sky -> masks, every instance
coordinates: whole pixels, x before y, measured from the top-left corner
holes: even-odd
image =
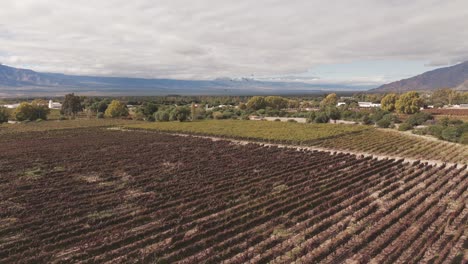
[[[377,85],[408,77],[439,67],[451,65],[468,60],[468,1],[464,0],[352,0],[329,0],[325,1],[303,0],[238,0],[234,1],[220,0],[79,0],[2,0],[0,11],[0,62],[6,65],[33,69],[37,71],[84,75],[116,76],[152,78],[202,79],[250,77],[265,80],[281,80],[359,85]]]

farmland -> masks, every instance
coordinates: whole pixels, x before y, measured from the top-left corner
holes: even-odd
[[[362,263],[373,261],[379,263],[462,262],[467,248],[466,238],[468,173],[465,165],[451,166],[434,166],[423,163],[340,154],[262,146],[258,144],[238,145],[229,142],[164,134],[115,131],[97,128],[40,132],[4,133],[0,139],[3,150],[0,155],[0,263],[84,262],[128,263],[132,262],[155,263],[281,263],[341,262],[351,260]]]
[[[308,124],[285,122],[253,121],[229,120],[208,120],[210,121],[190,122],[167,122],[145,123],[125,126],[129,128],[140,129],[147,129],[168,132],[177,132],[201,135],[208,135],[232,138],[289,143],[304,143],[323,138],[332,138],[343,134],[354,133],[368,129],[366,126],[350,125]]]
[[[141,129],[202,135],[275,143],[282,143],[314,146],[331,150],[337,150],[388,156],[456,163],[468,163],[468,146],[457,144],[410,135],[395,131],[382,130],[366,126],[335,124],[305,124],[259,121],[203,121],[201,122],[181,123],[177,122],[157,123],[145,123],[128,125],[124,126],[132,129]]]
[[[115,119],[96,119],[87,119],[65,120],[53,120],[37,122],[33,122],[14,124],[0,124],[0,134],[13,133],[48,131],[56,130],[73,129],[83,128],[100,127],[107,127],[118,126],[131,125],[142,123],[140,122],[131,120]]]

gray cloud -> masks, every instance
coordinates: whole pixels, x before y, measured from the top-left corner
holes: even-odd
[[[0,12],[0,62],[14,66],[28,67],[41,71],[117,76],[151,77],[158,78],[207,79],[222,76],[271,76],[300,74],[317,65],[370,59],[415,60],[427,60],[432,66],[458,62],[468,58],[468,2],[464,0],[441,1],[437,0],[394,1],[374,0],[341,1],[335,0],[322,1],[300,0],[281,1],[277,0],[239,0],[235,1],[215,0],[184,1],[180,0],[101,0],[3,0]]]

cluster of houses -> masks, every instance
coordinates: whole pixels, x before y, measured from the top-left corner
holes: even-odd
[[[62,104],[58,102],[54,102],[51,100],[49,100],[48,105],[49,108],[52,109],[61,109],[62,105]],[[9,109],[16,109],[20,104],[21,103],[16,103],[15,104],[11,104],[1,105]]]

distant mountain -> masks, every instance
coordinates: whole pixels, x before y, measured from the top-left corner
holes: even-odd
[[[380,86],[369,91],[376,92],[396,92],[419,91],[432,91],[441,88],[454,88],[458,90],[468,90],[468,61],[452,66],[429,71],[411,78],[405,79]]]
[[[298,82],[261,81],[248,78],[231,79],[226,77],[213,80],[190,80],[156,79],[113,77],[79,76],[51,73],[41,73],[30,70],[14,68],[0,64],[0,97],[39,96],[59,96],[69,92],[75,92],[84,95],[163,95],[171,94],[190,95],[242,95],[265,94],[295,94],[322,93],[326,91],[347,91],[366,90],[371,87],[360,87],[344,85],[314,84]]]

